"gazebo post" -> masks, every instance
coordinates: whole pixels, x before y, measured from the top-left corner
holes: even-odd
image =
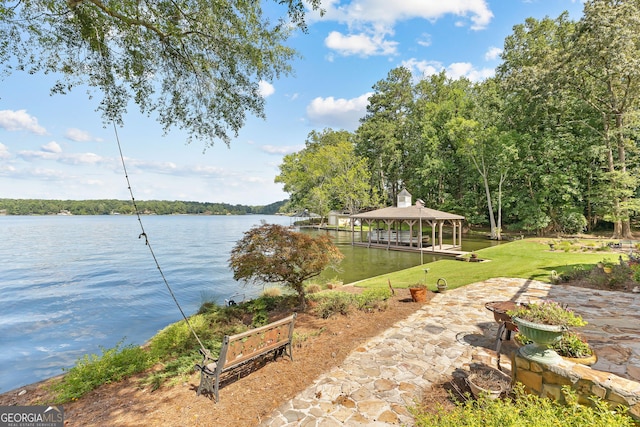
[[[456,222],[454,221],[452,221],[452,225],[453,231],[452,236],[453,234],[453,242],[452,242],[454,249],[456,246],[456,239],[457,235],[456,228]]]
[[[442,250],[443,241],[442,237],[443,221],[441,220],[439,221],[438,222],[438,229],[439,227],[438,233],[438,237],[440,250]]]
[[[435,240],[435,222],[433,221],[431,222],[432,234],[432,241],[431,239],[432,245],[432,252],[435,252],[436,241]]]

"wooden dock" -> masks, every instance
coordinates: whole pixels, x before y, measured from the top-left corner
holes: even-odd
[[[430,245],[420,248],[416,246],[402,245],[391,245],[384,243],[353,242],[353,246],[367,247],[371,248],[392,250],[396,251],[415,252],[419,253],[421,252],[426,255],[437,255],[457,257],[470,253],[462,250],[459,246],[455,246],[448,244],[436,245],[435,248]]]

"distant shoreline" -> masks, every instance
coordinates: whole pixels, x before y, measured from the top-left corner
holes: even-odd
[[[58,200],[36,199],[0,199],[0,215],[11,216],[36,216],[107,215],[129,215],[137,213],[148,215],[243,215],[252,214],[277,215],[287,201],[285,200],[262,206],[255,206],[236,204],[188,201],[136,200],[135,207],[131,200],[100,199],[92,200]]]

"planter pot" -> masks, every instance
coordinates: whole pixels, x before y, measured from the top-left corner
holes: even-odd
[[[508,331],[513,332],[517,331],[517,328],[513,322],[511,316],[507,315],[507,311],[511,310],[515,310],[519,305],[512,301],[498,301],[496,302],[490,302],[485,304],[485,308],[486,308],[493,313],[494,319],[498,324],[504,323]],[[507,335],[508,340],[510,335]]]
[[[593,352],[591,356],[577,358],[561,356],[564,360],[570,361],[577,364],[581,364],[583,365],[590,366],[594,365],[597,361],[598,360],[595,352]]]
[[[483,395],[492,400],[500,398],[502,394],[509,390],[511,383],[511,378],[507,375],[500,371],[495,369],[491,369],[478,373],[473,373],[468,376],[466,380],[474,397],[478,398]],[[487,388],[487,382],[491,384],[491,388]],[[487,379],[491,379],[488,382]]]
[[[409,290],[411,294],[412,300],[415,302],[426,302],[427,300],[427,289],[425,288],[410,288]]]
[[[566,328],[562,326],[552,325],[547,325],[531,322],[518,318],[513,318],[514,323],[518,326],[518,331],[534,342],[524,346],[519,349],[521,355],[530,360],[547,364],[551,364],[559,362],[562,358],[553,350],[547,347],[560,339]]]

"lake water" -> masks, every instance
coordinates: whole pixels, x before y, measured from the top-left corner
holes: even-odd
[[[130,216],[63,216],[29,217],[0,216],[0,376],[0,393],[62,373],[84,354],[101,354],[101,348],[111,348],[121,341],[125,344],[142,344],[159,330],[181,318],[143,239],[138,239],[141,231],[137,218]],[[221,303],[238,292],[246,298],[258,295],[262,288],[246,288],[234,280],[227,263],[231,249],[247,230],[263,221],[290,226],[291,219],[286,216],[143,216],[142,222],[160,266],[186,315],[193,314],[205,300]],[[345,256],[340,270],[322,273],[325,278],[338,277],[346,283],[420,264],[420,254],[353,247],[349,233],[330,232]],[[469,242],[466,251],[489,244]],[[425,263],[438,258],[425,256]]]

